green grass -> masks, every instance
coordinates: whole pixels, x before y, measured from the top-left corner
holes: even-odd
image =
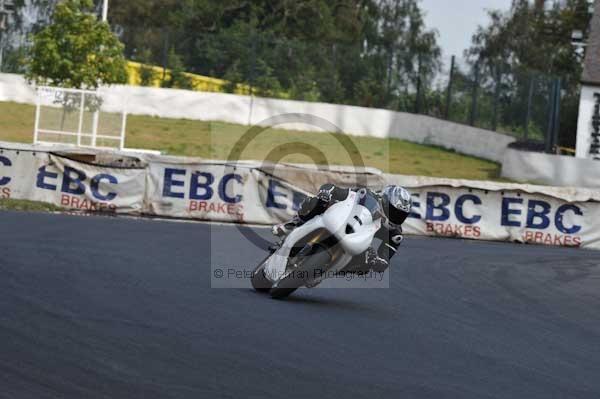
[[[23,200],[7,199],[0,199],[0,210],[24,211],[29,212],[54,212],[63,211],[65,210],[51,204],[34,201]]]
[[[498,180],[500,167],[497,163],[459,154],[439,148],[411,143],[394,139],[382,139],[276,129],[268,129],[250,142],[238,158],[246,160],[267,160],[300,163],[314,163],[336,165],[353,165],[357,157],[362,159],[365,165],[377,168],[385,172],[400,174],[485,180]],[[158,118],[143,116],[129,116],[127,124],[127,134],[126,147],[144,149],[159,150],[171,155],[201,157],[209,159],[230,159],[231,151],[249,129],[245,126],[216,122],[206,122]],[[7,141],[31,143],[33,134],[34,106],[0,102],[0,141]],[[339,142],[349,138],[358,151],[346,150]]]

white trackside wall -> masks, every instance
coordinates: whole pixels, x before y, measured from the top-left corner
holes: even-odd
[[[266,171],[263,164],[248,162],[232,165],[216,162],[169,157],[139,155],[142,167],[136,168],[104,167],[69,159],[70,153],[58,155],[40,147],[0,143],[0,199],[9,198],[42,201],[70,210],[92,211],[239,223],[270,224],[289,219],[309,192],[314,192],[318,181],[348,181],[349,170],[318,171],[313,168],[301,168],[297,166],[278,166],[280,172]],[[355,181],[363,181],[374,189],[391,183],[404,185],[412,192],[414,200],[413,214],[404,225],[406,233],[411,234],[500,241],[512,241],[550,245],[600,249],[600,192],[594,190],[455,180],[381,174],[373,170],[366,170],[356,175]]]
[[[507,148],[504,154],[504,158],[502,164],[502,177],[519,182],[525,182],[565,187],[581,187],[600,188],[600,162],[590,158],[582,158],[567,156],[524,151],[512,148]]]
[[[365,136],[381,138],[395,138],[417,143],[444,147],[462,153],[497,162],[501,162],[505,150],[508,144],[516,140],[513,137],[490,131],[426,116],[386,110],[343,105],[263,98],[221,93],[212,93],[183,90],[127,86],[100,87],[98,94],[103,99],[102,110],[105,114],[120,113],[126,109],[129,115],[147,115],[165,118],[180,118],[207,121],[219,121],[252,126],[273,126],[274,119],[286,115],[305,115],[322,120],[328,121],[328,129],[355,136]],[[33,87],[28,84],[22,76],[0,73],[0,101],[11,101],[23,103],[36,104],[36,93]],[[281,128],[309,131],[322,132],[324,128],[313,124],[299,123],[274,124]]]

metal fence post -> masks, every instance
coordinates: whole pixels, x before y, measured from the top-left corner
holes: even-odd
[[[448,120],[450,115],[450,111],[452,94],[452,89],[454,76],[455,62],[455,58],[454,54],[451,58],[451,66],[449,75],[449,79],[446,98],[445,117],[446,120]]]
[[[120,136],[119,145],[119,150],[124,150],[125,146],[125,133],[126,129],[127,113],[126,109],[124,109],[122,115],[122,119]]]
[[[4,51],[4,37],[2,29],[0,29],[0,72],[4,71],[3,70]]]
[[[414,113],[419,114],[421,110],[421,100],[422,82],[421,78],[422,58],[421,53],[419,53],[418,56],[418,63],[417,80],[416,95],[415,102],[415,106]]]
[[[559,135],[560,129],[560,116],[562,83],[562,79],[560,77],[556,79],[556,92],[554,104],[554,121],[553,126],[554,126],[552,138],[552,152],[558,144]]]
[[[37,91],[36,105],[35,122],[34,133],[34,137],[33,144],[38,144],[39,136],[39,126],[40,122],[41,106],[41,91],[39,87],[38,87],[36,93]]]
[[[91,145],[95,148],[97,141],[97,133],[99,121],[99,113],[100,112],[96,111],[93,113],[92,132],[92,141]]]
[[[555,79],[551,81],[550,88],[549,104],[548,121],[548,125],[545,137],[545,152],[550,153],[552,152],[555,127],[556,119],[555,113],[556,111],[557,82]]]
[[[163,49],[163,63],[162,61],[163,67],[163,71],[162,82],[166,81],[166,76],[167,72],[168,64],[169,42],[169,31],[170,30],[166,29],[162,31],[164,35],[165,35]]]
[[[498,104],[500,95],[501,85],[501,80],[502,76],[500,68],[496,66],[495,89],[494,93],[493,108],[492,123],[492,127],[493,131],[497,131],[498,119]]]
[[[85,92],[81,91],[80,94],[81,94],[80,109],[79,121],[77,135],[77,145],[81,147],[81,137],[83,126],[84,111],[85,105]]]
[[[258,35],[253,32],[250,36],[252,50],[250,72],[249,80],[250,84],[250,94],[249,92],[250,99],[250,103],[248,119],[248,125],[252,126],[253,113],[255,88],[254,89],[256,69],[257,45],[257,41]]]
[[[249,78],[251,95],[254,94],[255,77],[256,73],[257,65],[257,55],[258,45],[257,41],[259,36],[253,32],[250,36],[252,52],[251,59],[250,70],[250,74]]]
[[[334,42],[331,46],[332,56],[332,63],[333,69],[332,67],[333,76],[331,76],[330,81],[335,84],[333,86],[334,90],[332,94],[336,100],[338,100],[338,84],[337,86],[338,78],[338,73],[337,75],[338,67],[338,53],[337,46]],[[343,53],[343,48],[342,51]]]
[[[472,87],[472,100],[470,116],[469,124],[474,127],[477,115],[478,90],[479,80],[479,62],[476,62],[474,72],[475,74]]]
[[[529,132],[529,127],[531,116],[531,110],[532,106],[533,94],[535,79],[535,75],[531,74],[529,82],[528,96],[528,100],[526,114],[524,130],[524,140],[526,141],[528,140]]]

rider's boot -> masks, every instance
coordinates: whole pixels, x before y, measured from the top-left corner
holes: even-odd
[[[280,247],[281,249],[282,243],[283,245],[283,240],[281,240],[275,243],[271,243],[273,244],[269,245],[268,249],[271,254],[275,253]]]

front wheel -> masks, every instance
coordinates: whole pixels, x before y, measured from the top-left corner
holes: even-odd
[[[269,256],[262,261],[253,272],[251,279],[251,282],[254,289],[259,292],[267,292],[271,289],[273,284],[265,275],[264,269],[266,261],[271,257]]]
[[[310,254],[302,257],[295,268],[291,270],[280,280],[275,283],[269,292],[272,298],[277,299],[282,299],[287,297],[299,288],[303,286],[317,275],[315,271],[320,270],[331,261],[331,257],[326,249],[316,246]]]

